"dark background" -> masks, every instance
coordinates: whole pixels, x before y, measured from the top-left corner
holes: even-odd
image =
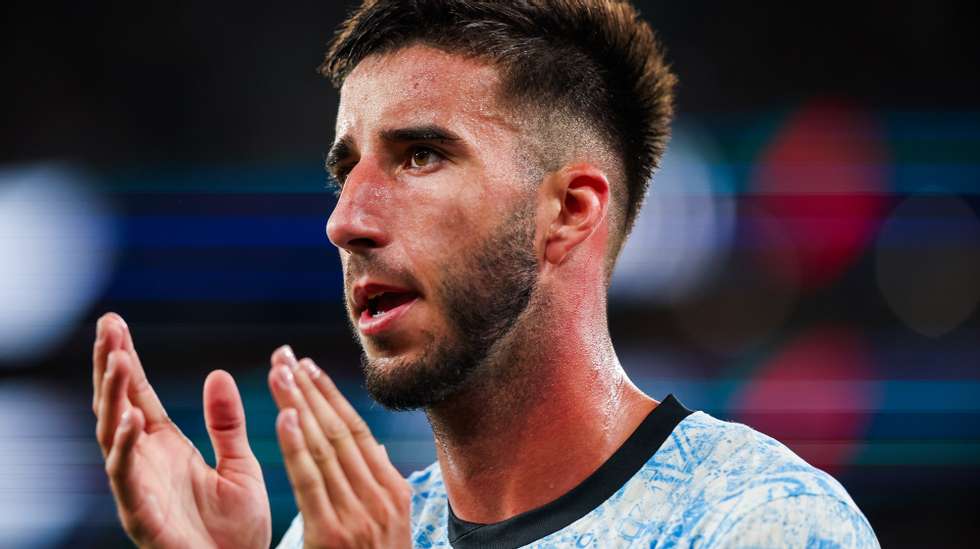
[[[641,387],[659,400],[671,391],[689,406],[763,430],[837,477],[864,511],[885,547],[968,546],[979,531],[974,516],[980,485],[980,342],[976,306],[980,293],[980,100],[974,8],[967,3],[929,2],[904,10],[891,1],[831,4],[703,2],[638,2],[643,14],[657,29],[680,80],[675,138],[611,293],[611,330],[625,368]],[[0,513],[0,546],[104,547],[124,544],[93,437],[89,355],[96,317],[111,309],[128,319],[149,374],[171,414],[207,456],[210,452],[200,408],[200,391],[206,372],[218,367],[232,371],[244,393],[252,444],[263,463],[272,501],[276,544],[295,512],[273,432],[275,408],[264,385],[268,354],[283,342],[318,360],[342,385],[406,474],[435,459],[429,431],[422,414],[391,414],[370,403],[360,387],[357,347],[344,322],[339,264],[323,230],[334,200],[324,188],[323,155],[332,140],[337,94],[314,70],[346,7],[332,2],[217,2],[22,4],[5,5],[1,31],[4,121],[0,139]]]

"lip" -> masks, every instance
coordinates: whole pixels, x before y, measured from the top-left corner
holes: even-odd
[[[375,335],[387,329],[410,309],[412,305],[422,297],[420,293],[410,288],[395,285],[368,278],[364,278],[353,285],[351,292],[351,306],[360,331],[365,335]],[[389,310],[383,315],[379,317],[372,317],[368,309],[369,297],[385,292],[396,293],[410,293],[415,294],[414,299]]]
[[[417,295],[415,298],[394,308],[389,310],[383,315],[379,317],[371,316],[370,312],[366,307],[360,311],[358,319],[358,327],[361,333],[367,336],[373,336],[391,328],[393,324],[406,314],[411,307],[420,299]]]

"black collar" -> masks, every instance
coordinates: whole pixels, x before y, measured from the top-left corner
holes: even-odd
[[[490,549],[507,549],[523,546],[564,528],[590,512],[612,496],[631,478],[636,474],[661,446],[679,422],[692,413],[670,393],[641,423],[617,451],[592,474],[575,487],[552,502],[497,523],[489,524],[470,523],[457,518],[448,503],[448,533],[450,544],[457,549],[481,548]]]

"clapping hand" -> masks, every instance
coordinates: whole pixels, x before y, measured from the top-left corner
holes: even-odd
[[[170,420],[143,370],[126,323],[117,315],[109,312],[99,320],[93,354],[93,410],[97,417],[97,436],[122,524],[129,536],[141,547],[205,547],[268,548],[271,536],[271,515],[261,469],[247,442],[244,411],[235,382],[226,371],[213,371],[204,383],[205,422],[216,454],[216,468],[211,468],[193,445]]]
[[[411,547],[410,518],[411,488],[390,461],[383,447],[376,442],[366,424],[323,371],[310,358],[297,361],[290,347],[282,347],[273,354],[269,381],[273,396],[280,411],[276,424],[276,429],[288,474],[304,523],[304,542],[306,547],[328,548],[368,547],[387,548]]]

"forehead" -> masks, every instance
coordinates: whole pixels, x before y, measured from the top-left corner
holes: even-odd
[[[421,45],[414,45],[388,53],[369,56],[359,63],[346,79],[342,87],[336,130],[338,136],[356,134],[362,131],[411,124],[440,124],[461,130],[460,126],[487,125],[509,127],[510,123],[504,110],[499,107],[496,98],[499,81],[498,70],[485,62]]]

